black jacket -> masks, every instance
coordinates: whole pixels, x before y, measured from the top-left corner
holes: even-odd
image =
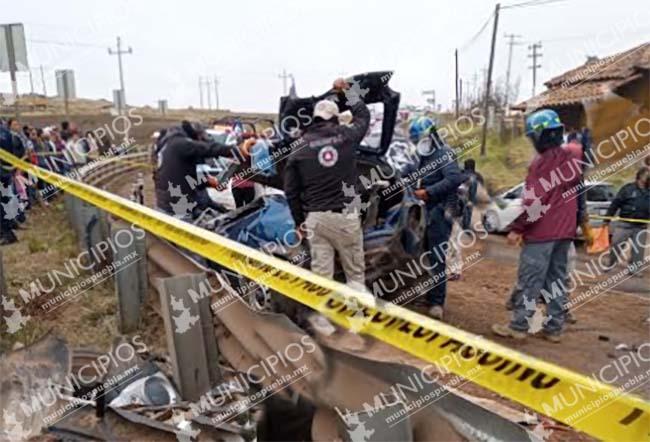
[[[228,156],[233,148],[219,143],[209,143],[189,139],[180,127],[169,130],[159,144],[160,148],[157,154],[157,169],[155,175],[155,183],[157,207],[165,211],[179,215],[185,215],[185,213],[176,213],[180,203],[183,209],[190,208],[196,204],[195,193],[196,189],[201,188],[204,183],[197,178],[196,166],[201,163],[207,158],[213,157]]]
[[[23,157],[25,153],[25,147],[21,139],[7,128],[0,126],[0,149],[4,150],[13,155],[19,158]],[[0,161],[0,176],[5,175],[10,175],[14,168],[10,164]]]
[[[294,146],[287,163],[284,174],[284,190],[296,225],[302,224],[306,216],[306,212],[329,211],[339,212],[343,210],[347,201],[343,188],[344,184],[355,187],[357,176],[355,154],[356,148],[363,139],[369,126],[370,114],[367,107],[361,100],[350,108],[354,118],[349,126],[339,125],[337,121],[323,121],[315,123],[308,127],[298,143]]]
[[[436,144],[430,136],[426,144],[419,147],[417,164],[410,164],[404,171],[404,179],[413,189],[424,188],[427,192],[428,198],[426,204],[428,208],[439,206],[451,210],[453,214],[458,212],[458,188],[467,178],[460,169],[456,160],[456,155],[452,148],[440,141]]]
[[[607,212],[607,216],[614,216],[617,212],[621,218],[650,219],[650,189],[646,188],[640,189],[636,183],[628,183],[621,188],[612,202]],[[640,223],[635,225],[641,226]]]

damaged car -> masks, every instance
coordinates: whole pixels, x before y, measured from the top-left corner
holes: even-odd
[[[371,111],[372,119],[366,136],[356,149],[356,160],[359,178],[354,189],[363,223],[366,270],[366,285],[370,288],[381,276],[403,267],[424,250],[425,214],[424,203],[413,196],[412,189],[402,180],[401,173],[412,162],[416,161],[414,148],[397,126],[400,95],[388,86],[392,72],[385,71],[356,75],[347,79],[349,84],[356,88]],[[288,155],[302,131],[310,122],[315,104],[322,99],[336,100],[342,113],[349,108],[345,95],[330,89],[322,95],[303,98],[289,95],[281,98],[278,119],[270,130],[268,126],[258,135],[255,128],[247,130],[260,136],[248,161],[219,165],[221,188],[211,191],[214,199],[219,192],[228,192],[227,180],[238,177],[238,173],[247,173],[250,180],[263,186],[256,199],[244,207],[222,214],[205,217],[197,222],[201,227],[309,269],[309,252],[307,247],[299,241],[287,201],[283,192],[283,174]],[[249,303],[257,309],[268,309],[273,300],[266,288],[258,286],[245,292]],[[250,280],[210,262],[213,269],[225,272],[233,287],[250,287]],[[336,280],[344,280],[341,268],[337,265]]]

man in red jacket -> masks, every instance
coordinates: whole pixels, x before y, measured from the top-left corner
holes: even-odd
[[[512,319],[509,325],[493,324],[492,331],[499,336],[523,339],[528,331],[536,332],[531,326],[539,297],[543,297],[547,307],[547,316],[543,324],[543,336],[553,342],[559,342],[565,318],[566,287],[568,252],[577,228],[578,194],[583,191],[579,187],[582,175],[580,151],[562,144],[564,129],[557,114],[551,110],[540,110],[527,117],[526,132],[538,153],[529,167],[522,198],[523,213],[511,224],[508,239],[509,244],[523,244],[519,262],[517,286],[521,288],[522,294],[515,302]]]

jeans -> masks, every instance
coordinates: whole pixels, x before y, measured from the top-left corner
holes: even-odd
[[[526,243],[521,250],[519,262],[517,287],[520,291],[520,296],[515,296],[513,312],[510,328],[519,331],[529,331],[529,321],[535,313],[537,300],[541,294],[548,294],[552,296],[545,297],[547,318],[542,326],[547,334],[560,334],[564,325],[565,317],[567,266],[569,250],[572,240],[558,240],[535,243]]]
[[[428,301],[433,306],[444,306],[446,295],[446,284],[447,280],[446,271],[446,258],[449,248],[449,242],[452,229],[452,219],[450,214],[446,213],[443,207],[438,205],[427,210],[427,244],[429,264],[429,270],[434,281],[433,285],[427,294]]]
[[[622,223],[614,229],[610,254],[610,261],[609,266],[612,267],[618,264],[623,250],[623,246],[630,240],[630,273],[634,274],[639,272],[647,263],[644,262],[645,246],[647,243],[647,226],[643,224],[638,224]]]
[[[468,202],[463,209],[462,220],[462,228],[465,230],[471,230],[474,228],[471,224],[472,220],[473,208],[473,204],[470,202]]]
[[[565,288],[569,286],[569,280],[568,275],[576,269],[577,263],[577,251],[575,245],[572,241],[569,247],[567,262],[567,276]],[[523,292],[523,288],[518,281],[517,281],[511,291],[510,297],[508,303],[508,308],[512,309],[517,301],[518,298],[521,298]],[[569,300],[569,293],[567,293],[567,303]],[[537,299],[541,296],[541,292],[540,294]]]
[[[311,270],[316,274],[330,278],[334,277],[334,268],[335,252],[338,253],[346,278],[346,283],[359,289],[365,288],[365,258],[363,244],[363,233],[359,216],[355,214],[345,214],[329,211],[327,212],[312,212],[308,213],[305,223],[307,229],[312,236],[309,240],[311,257]]]
[[[14,191],[13,180],[12,176],[9,173],[0,175],[0,190],[3,190],[0,194],[0,238],[5,238],[9,239],[14,237],[13,229],[17,227],[16,219],[18,215],[17,204],[18,199]]]
[[[449,274],[461,275],[463,268],[463,257],[462,244],[460,239],[464,232],[463,227],[461,227],[462,218],[455,218],[453,222],[450,238],[448,255],[447,257]]]

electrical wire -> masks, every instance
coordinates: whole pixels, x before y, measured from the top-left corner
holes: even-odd
[[[46,44],[63,46],[78,47],[88,47],[105,49],[107,46],[96,44],[87,43],[73,42],[68,42],[48,40],[32,39],[27,39],[28,42],[36,44]]]
[[[507,5],[502,6],[501,9],[509,9],[521,7],[527,7],[538,6],[567,1],[565,0],[532,0],[523,2]]]
[[[460,50],[465,50],[475,42],[485,30],[493,18],[494,16],[494,12],[492,12],[484,23],[476,34],[460,47]]]

